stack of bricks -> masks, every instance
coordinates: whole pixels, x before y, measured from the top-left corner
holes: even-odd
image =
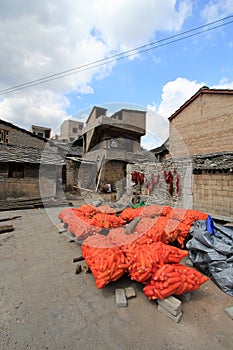
[[[180,300],[172,296],[170,296],[166,298],[162,300],[163,299],[159,299],[157,300],[158,306],[158,311],[159,311],[174,321],[178,323],[180,321],[182,317],[182,313],[181,304],[182,304]]]

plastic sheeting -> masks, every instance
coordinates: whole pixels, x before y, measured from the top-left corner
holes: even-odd
[[[233,296],[233,226],[223,226],[213,223],[214,231],[210,232],[207,231],[207,226],[209,229],[209,223],[207,219],[203,221],[196,221],[190,231],[192,238],[187,242],[186,246],[189,251],[189,256],[194,265],[211,277],[220,288],[228,295]]]

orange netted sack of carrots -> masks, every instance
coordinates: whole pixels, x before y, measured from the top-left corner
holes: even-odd
[[[181,259],[188,255],[188,252],[172,246],[170,246],[161,242],[152,242],[154,243],[135,246],[130,258],[128,262],[129,266],[129,274],[133,280],[140,282],[144,282],[151,278],[154,273],[163,265],[169,263],[180,263]]]
[[[129,222],[136,218],[136,217],[141,216],[144,207],[139,207],[137,208],[126,208],[120,213],[119,217],[125,221],[125,222]]]
[[[201,285],[210,279],[193,268],[189,267],[179,264],[165,264],[157,270],[154,275],[151,279],[146,285],[143,290],[145,295],[150,299],[163,299],[169,296],[174,295],[180,295],[185,293],[191,291],[198,289]]]
[[[76,236],[78,240],[83,240],[87,238],[88,236],[99,233],[100,232],[100,228],[97,227],[92,225],[87,222],[76,216],[77,217],[72,218],[68,225],[68,230]]]
[[[122,218],[116,216],[116,215],[104,213],[99,212],[92,217],[91,224],[98,227],[105,228],[110,228],[122,226],[125,222]]]
[[[125,257],[120,247],[114,245],[110,238],[100,235],[95,235],[87,238],[82,245],[82,254],[85,260],[90,268],[95,279],[96,286],[98,289],[102,288],[111,282],[115,281],[121,277],[128,269],[128,265],[126,262]]]
[[[102,213],[110,214],[114,214],[115,216],[115,210],[109,206],[107,205],[102,205],[98,207],[98,211]]]
[[[97,212],[98,214],[98,208],[97,208],[94,206],[90,204],[87,204],[83,205],[78,208],[71,208],[73,212],[74,211],[79,216],[81,214],[86,217],[92,218]]]
[[[153,205],[145,206],[143,207],[142,216],[144,217],[149,216],[147,217],[151,217],[153,218],[161,215],[163,207],[155,204],[151,204]]]
[[[137,239],[137,238],[141,236],[134,234],[126,234],[125,231],[125,227],[121,227],[117,228],[114,228],[109,230],[109,232],[108,237],[113,241],[116,246],[122,247],[127,244],[133,244]]]
[[[153,242],[157,242],[160,241],[164,243],[168,243],[168,238],[163,226],[162,228],[157,225],[157,222],[158,218],[142,217],[142,218],[139,222],[135,227],[133,232],[139,234],[141,238],[139,239],[139,243],[143,244],[148,242],[145,241]]]
[[[58,218],[64,223],[68,224],[74,217],[75,219],[75,215],[73,211],[69,208],[64,208],[64,210],[63,208],[59,214],[58,213]]]

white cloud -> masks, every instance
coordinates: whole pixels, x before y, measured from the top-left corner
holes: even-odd
[[[155,104],[154,103],[151,105],[147,105],[146,124],[146,134],[142,139],[142,143],[143,147],[149,150],[159,146],[164,143],[167,139],[169,135],[169,125],[168,120],[159,114],[157,113],[156,108],[157,109]]]
[[[184,103],[194,94],[196,93],[198,89],[207,84],[204,83],[199,83],[196,81],[191,81],[185,78],[178,77],[175,81],[171,81],[164,85],[162,91],[161,102],[158,108],[157,112],[161,115],[168,118],[172,114]]]
[[[211,86],[211,88],[218,89],[233,89],[233,80],[232,82],[228,80],[230,79],[227,78],[222,78],[218,84]]]
[[[50,90],[45,90],[43,91],[34,89],[33,94],[25,92],[18,94],[14,96],[10,95],[0,103],[1,117],[3,119],[11,122],[28,130],[31,125],[39,125],[54,128],[58,127],[60,121],[68,117],[65,111],[69,104],[69,100],[65,97],[61,97],[60,95],[55,93]],[[53,130],[56,132],[58,130]]]
[[[147,134],[142,140],[144,148],[150,149],[154,148],[162,144],[166,140],[169,135],[169,124],[167,118],[173,114],[182,105],[190,98],[202,87],[207,84],[203,82],[191,81],[185,78],[178,77],[176,80],[169,82],[163,86],[160,104],[157,107],[155,103],[147,106]],[[233,82],[230,82],[228,78],[223,78],[218,84],[208,87],[215,89],[233,89]]]
[[[202,12],[202,17],[208,22],[214,21],[226,16],[227,16],[233,12],[233,0],[212,0],[205,6]]]
[[[5,68],[0,71],[0,90],[51,75],[95,61],[100,60],[121,50],[131,49],[138,45],[148,43],[151,38],[155,37],[156,31],[176,31],[180,30],[186,18],[191,14],[192,6],[192,0],[166,0],[162,1],[140,0],[119,0],[114,4],[108,0],[59,0],[55,2],[50,0],[33,1],[27,0],[15,1],[1,0],[0,25],[0,66]],[[92,81],[94,77],[100,79],[112,73],[114,62],[109,65],[87,70],[83,67],[82,72],[70,75],[33,88],[23,90],[17,93],[5,95],[1,95],[0,106],[0,115],[9,121],[29,127],[36,118],[47,125],[56,119],[58,121],[66,115],[65,108],[69,102],[64,96],[74,92],[78,95],[93,93]]]

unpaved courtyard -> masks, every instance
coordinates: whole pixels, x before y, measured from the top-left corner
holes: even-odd
[[[233,305],[233,299],[221,291],[212,281],[208,281],[198,290],[192,293],[191,301],[182,303],[183,316],[180,322],[176,323],[158,311],[156,303],[148,300],[142,292],[143,285],[132,281],[126,276],[100,290],[96,288],[92,274],[82,273],[76,276],[75,271],[76,264],[72,262],[73,258],[81,254],[80,246],[76,243],[72,242],[63,234],[58,234],[58,221],[57,216],[61,208],[51,208],[46,210],[41,209],[0,212],[0,218],[11,217],[21,214],[21,218],[10,221],[16,227],[14,231],[0,235],[0,289],[1,293],[0,306],[1,311],[0,322],[0,350],[46,349],[55,350],[65,349],[134,350],[182,350],[208,349],[215,350],[232,349],[233,339],[233,321],[225,314],[224,309]],[[137,294],[136,298],[128,300],[128,307],[116,307],[115,296],[115,289],[133,286]]]

